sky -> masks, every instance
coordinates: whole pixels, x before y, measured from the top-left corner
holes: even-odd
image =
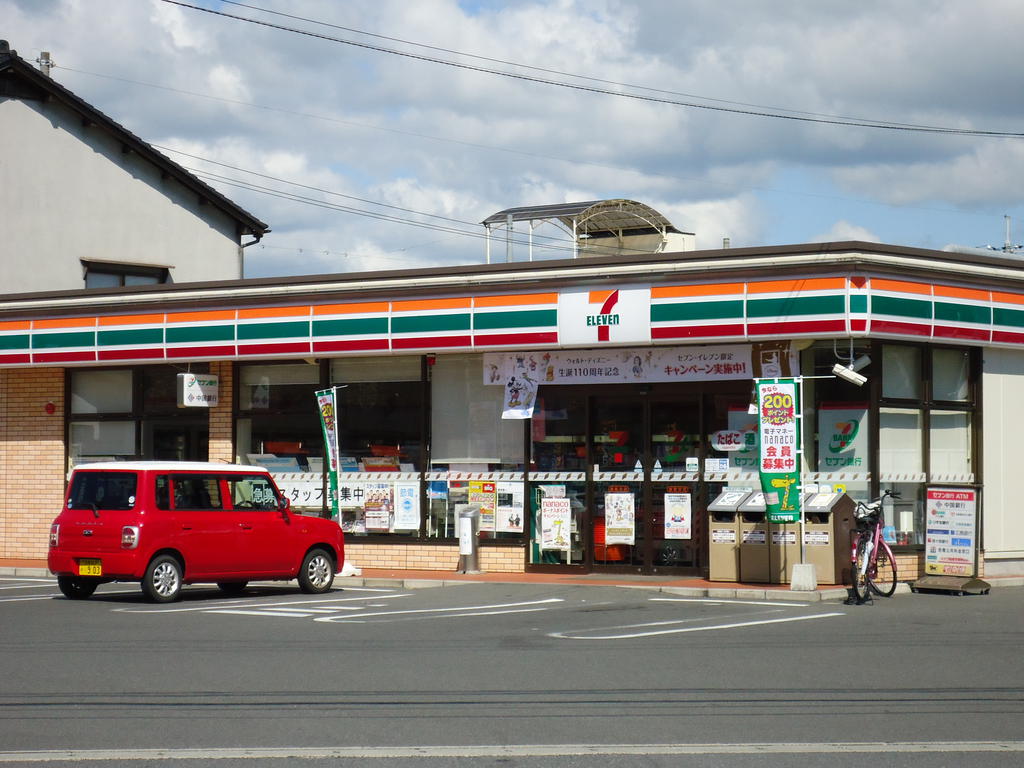
[[[244,4],[205,0],[0,0],[0,35],[29,62],[48,50],[56,80],[267,223],[272,231],[244,252],[246,278],[485,263],[484,218],[509,207],[620,198],[643,202],[695,237],[698,248],[769,246],[854,239],[938,249],[951,245],[1003,247],[1009,215],[1013,244],[1024,241],[1024,64],[1020,44],[1024,5],[1018,0],[715,0],[245,0]],[[543,224],[534,229],[534,259],[571,257],[569,234]],[[529,259],[526,222],[514,233],[513,260]],[[492,246],[492,261],[505,261],[505,233]]]

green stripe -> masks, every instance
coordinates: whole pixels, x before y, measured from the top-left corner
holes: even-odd
[[[233,341],[235,337],[235,325],[216,325],[214,326],[184,327],[167,327],[166,332],[166,343],[202,342],[219,341]]]
[[[993,320],[995,325],[1017,327],[1024,327],[1024,311],[1001,308],[994,308],[994,315]]]
[[[928,319],[932,318],[932,305],[931,301],[900,298],[885,296],[873,296],[871,304],[872,314]]]
[[[752,299],[747,302],[747,316],[751,318],[786,317],[797,315],[845,315],[845,297],[841,295],[834,296],[821,296],[801,297],[797,296],[781,298]]]
[[[868,305],[867,296],[862,294],[850,295],[850,313],[866,313],[868,310]]]
[[[651,304],[651,322],[657,322],[720,319],[743,319],[743,300],[727,300],[725,301],[685,302],[666,304]]]
[[[73,347],[90,347],[95,345],[96,332],[92,331],[85,332],[72,332],[45,334],[32,334],[32,349],[39,349]]]
[[[935,319],[950,322],[959,322],[977,324],[990,324],[992,317],[991,307],[966,304],[958,304],[935,302]]]
[[[452,314],[448,315],[413,316],[405,317],[391,317],[391,333],[413,333],[464,330],[470,330],[470,314]]]
[[[109,345],[128,345],[163,344],[163,328],[147,328],[145,329],[130,329],[103,331],[98,331],[98,344],[102,346]]]
[[[327,336],[387,334],[388,330],[388,317],[374,317],[369,318],[334,319],[317,321],[313,321],[313,336]]]
[[[475,330],[484,330],[514,328],[543,327],[555,326],[557,322],[557,311],[553,309],[544,309],[542,310],[510,311],[475,313],[473,317],[473,325]]]
[[[257,323],[246,325],[237,325],[237,340],[243,340],[277,338],[291,338],[310,337],[310,321],[292,321],[288,322]]]
[[[28,349],[30,345],[30,336],[27,334],[14,335],[0,336],[0,349],[8,350],[19,349]]]

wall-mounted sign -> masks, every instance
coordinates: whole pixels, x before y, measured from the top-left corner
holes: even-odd
[[[177,378],[177,404],[179,408],[192,407],[216,407],[219,403],[219,375],[208,374],[178,373]]]

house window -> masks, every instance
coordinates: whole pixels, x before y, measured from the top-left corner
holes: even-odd
[[[169,282],[169,268],[162,266],[100,262],[94,262],[83,260],[85,288],[105,288],[154,284],[160,284]]]

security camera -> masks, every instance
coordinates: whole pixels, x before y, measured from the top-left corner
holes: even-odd
[[[849,366],[852,371],[860,371],[871,363],[871,358],[866,353],[853,361],[851,365]]]
[[[851,369],[836,362],[832,370],[833,374],[844,380],[857,386],[861,386],[867,381],[867,377],[864,376]]]

